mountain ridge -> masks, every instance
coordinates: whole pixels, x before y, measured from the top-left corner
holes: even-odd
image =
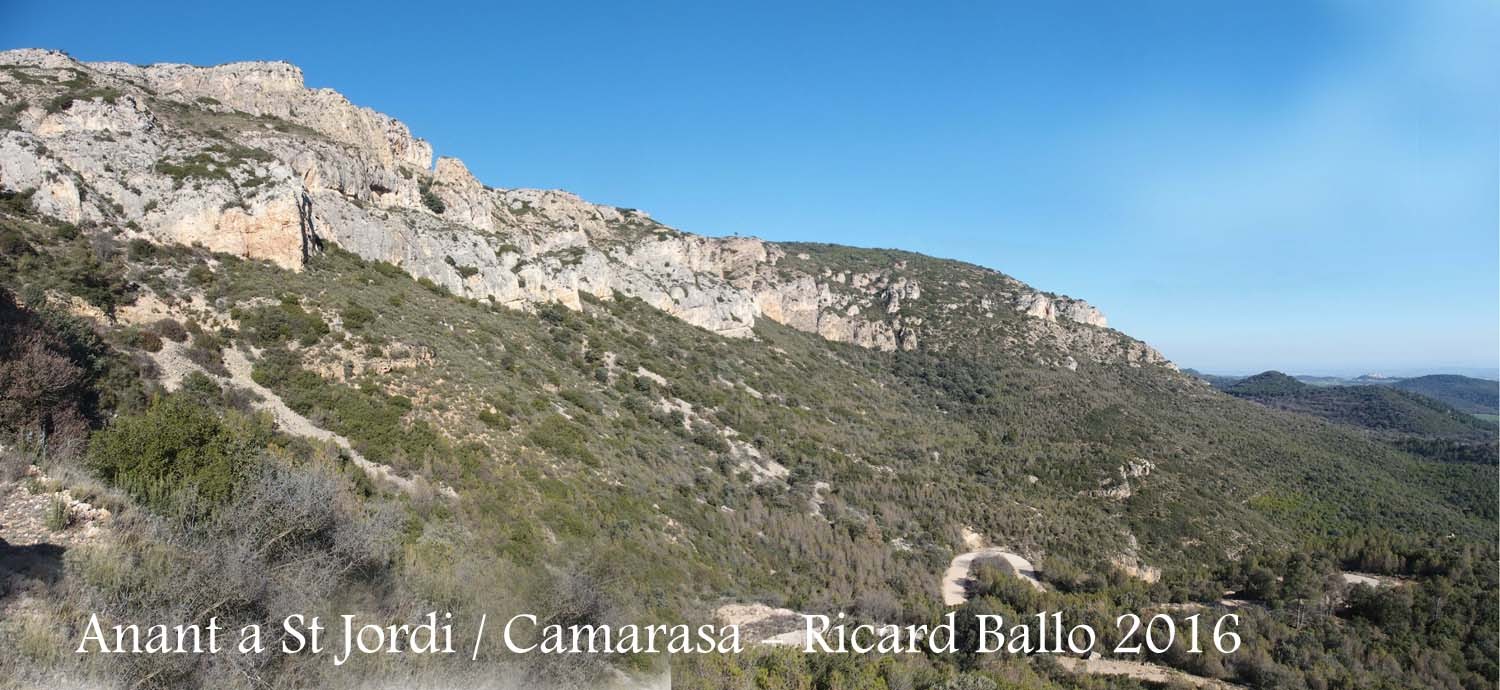
[[[581,623],[705,622],[727,607],[829,613],[875,623],[930,623],[951,612],[952,565],[979,550],[1022,559],[1034,585],[974,562],[964,612],[1077,611],[1103,630],[1120,610],[1230,611],[1247,619],[1237,656],[1152,658],[1187,673],[1256,687],[1493,686],[1492,627],[1478,614],[1494,608],[1494,448],[1435,439],[1403,444],[1358,428],[1233,397],[1184,374],[1080,301],[1036,291],[994,270],[907,252],[687,235],[628,209],[594,205],[562,192],[485,188],[454,158],[419,169],[424,148],[404,127],[328,92],[301,89],[292,67],[247,68],[260,87],[199,67],[84,66],[56,52],[21,51],[0,62],[0,376],[0,496],[27,496],[0,519],[0,551],[19,543],[55,554],[55,580],[0,571],[0,640],[44,640],[0,654],[0,678],[51,688],[60,669],[150,687],[358,687],[406,666],[375,658],[336,669],[312,655],[246,657],[244,667],[190,654],[153,658],[60,654],[87,610],[113,620],[186,619],[213,610],[228,626],[273,625],[290,611],[340,611],[394,624],[407,610],[448,610],[460,621],[507,609]],[[942,655],[759,655],[674,661],[687,687],[741,687],[759,677],[791,687],[882,687],[940,690],[973,671],[1021,688],[1098,688],[1105,679],[1067,674],[1043,657]],[[491,646],[457,665],[488,680],[521,672],[523,687],[574,687],[663,658],[509,658]],[[1411,586],[1350,589],[1344,570],[1357,570]]]
[[[82,63],[55,51],[24,49],[0,53],[11,126],[0,141],[0,174],[8,188],[40,190],[31,202],[40,212],[68,221],[124,224],[130,236],[190,244],[299,269],[321,241],[332,241],[365,259],[389,262],[458,294],[525,310],[550,301],[578,310],[580,293],[607,300],[617,293],[638,298],[689,323],[730,337],[747,337],[757,319],[765,318],[830,339],[882,350],[910,350],[965,340],[964,328],[946,329],[946,321],[1004,320],[1011,334],[991,346],[1047,349],[1053,366],[1074,367],[1081,361],[1173,366],[1149,345],[1109,329],[1102,313],[1084,301],[1036,290],[995,270],[923,257],[920,272],[907,261],[859,261],[856,250],[808,251],[813,245],[691,235],[658,223],[640,211],[593,204],[562,190],[496,189],[480,183],[457,157],[432,157],[432,147],[396,119],[353,104],[332,89],[307,89],[299,69],[285,62],[246,62],[207,67],[172,64],[137,66],[114,62]]]
[[[1219,386],[1228,394],[1280,409],[1317,416],[1335,422],[1382,432],[1475,440],[1494,439],[1494,426],[1438,399],[1391,384],[1370,384],[1346,386],[1322,386],[1309,384],[1281,372],[1272,370]]]
[[[1500,412],[1500,382],[1450,374],[1435,374],[1416,377],[1404,378],[1389,384],[1394,387],[1438,400],[1468,413],[1494,415]]]

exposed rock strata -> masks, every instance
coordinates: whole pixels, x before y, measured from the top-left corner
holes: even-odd
[[[37,50],[0,52],[0,107],[16,115],[0,135],[0,190],[35,190],[29,201],[37,211],[66,222],[106,225],[153,241],[186,243],[300,270],[312,239],[327,240],[367,260],[387,261],[460,295],[524,310],[547,301],[581,309],[582,295],[635,297],[685,321],[728,337],[748,337],[761,317],[834,340],[882,350],[919,349],[940,316],[996,317],[996,309],[1029,316],[1000,344],[1047,348],[1055,366],[1077,369],[1078,361],[1167,364],[1154,350],[1107,328],[1103,314],[1085,302],[1038,292],[995,272],[986,272],[988,284],[963,300],[937,305],[929,289],[932,278],[898,260],[875,270],[853,271],[815,265],[817,260],[758,239],[697,237],[662,225],[641,212],[594,204],[563,191],[491,188],[480,183],[457,158],[433,158],[432,148],[396,119],[352,104],[332,89],[307,89],[299,69],[286,63],[238,63],[209,67],[167,64],[80,63],[61,53]]]

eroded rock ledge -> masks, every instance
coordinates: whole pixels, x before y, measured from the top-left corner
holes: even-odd
[[[317,243],[329,241],[366,259],[389,262],[460,295],[524,310],[545,301],[581,308],[581,295],[635,297],[692,324],[728,337],[748,337],[760,317],[835,340],[883,350],[918,349],[938,319],[993,317],[998,309],[1021,315],[1013,343],[1052,343],[1057,366],[1078,366],[1070,351],[1095,361],[1124,358],[1136,364],[1166,364],[1157,352],[1110,329],[1100,311],[1079,300],[1042,293],[992,270],[964,299],[932,304],[932,275],[895,261],[869,270],[843,270],[760,239],[699,237],[662,225],[643,212],[590,203],[564,191],[493,188],[480,183],[457,158],[433,158],[432,148],[398,120],[351,103],[334,90],[306,88],[300,69],[289,64],[254,62],[205,67],[175,64],[81,63],[60,52],[27,49],[0,52],[0,110],[14,114],[0,129],[0,189],[31,190],[35,210],[69,223],[108,225],[153,241],[192,244],[299,270]]]

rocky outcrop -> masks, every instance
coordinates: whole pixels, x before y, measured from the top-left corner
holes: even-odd
[[[307,89],[300,68],[281,62],[246,62],[207,67],[176,64],[160,64],[142,67],[123,63],[105,62],[88,65],[95,70],[137,83],[152,93],[212,111],[232,109],[260,116],[272,117],[302,125],[333,140],[373,154],[385,166],[408,166],[415,169],[426,169],[432,161],[432,149],[428,143],[411,135],[407,126],[389,116],[356,106],[332,89]]]
[[[30,201],[37,212],[71,223],[78,223],[84,219],[84,209],[76,178],[67,171],[64,165],[45,155],[45,151],[35,139],[11,132],[0,133],[0,188],[12,191],[30,190]]]
[[[285,63],[236,63],[211,67],[169,64],[80,63],[61,53],[36,50],[0,52],[0,106],[17,113],[14,129],[0,132],[0,190],[30,191],[34,210],[66,222],[112,226],[127,236],[188,244],[299,269],[319,241],[329,241],[368,260],[390,262],[455,294],[525,310],[547,301],[582,309],[583,297],[633,296],[680,319],[727,337],[749,337],[762,318],[838,341],[884,350],[917,350],[937,328],[968,317],[994,319],[1001,309],[1028,315],[1001,344],[1050,349],[1049,360],[1076,370],[1079,360],[1158,364],[1165,361],[1151,348],[1107,329],[1103,315],[1083,301],[1037,292],[985,268],[975,283],[942,281],[902,260],[858,269],[842,268],[755,238],[694,236],[660,224],[642,212],[595,204],[559,190],[499,189],[484,185],[455,157],[432,158],[432,147],[391,117],[352,104],[333,90],[307,88],[300,69]],[[938,305],[932,287],[948,297]]]
[[[1039,292],[1031,292],[1016,299],[1016,307],[1028,315],[1054,322],[1063,319],[1083,324],[1100,327],[1107,327],[1107,319],[1096,308],[1081,300],[1047,295]]]

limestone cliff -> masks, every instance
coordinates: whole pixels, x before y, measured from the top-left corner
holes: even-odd
[[[800,250],[752,238],[712,238],[679,232],[641,212],[590,203],[564,191],[493,188],[480,183],[457,158],[433,158],[432,147],[392,117],[356,106],[331,89],[307,89],[299,69],[286,63],[239,63],[208,67],[168,64],[81,63],[54,51],[16,50],[0,53],[0,190],[28,191],[35,210],[65,222],[103,226],[152,241],[191,244],[297,269],[328,242],[368,260],[391,262],[456,294],[523,310],[547,301],[580,309],[582,295],[636,297],[687,322],[728,337],[749,337],[761,317],[834,340],[885,350],[910,350],[960,339],[972,321],[998,318],[1007,325],[994,347],[1023,349],[1054,365],[1076,368],[1078,360],[1170,365],[1153,349],[1107,328],[1103,315],[1083,301],[1042,293],[994,271],[951,262],[891,260],[844,267],[833,253]],[[961,266],[966,280],[951,276]]]

